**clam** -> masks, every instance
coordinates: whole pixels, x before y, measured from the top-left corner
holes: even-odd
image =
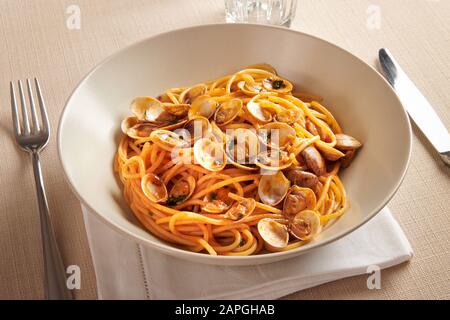
[[[302,155],[306,163],[307,167],[313,171],[317,176],[321,176],[325,174],[326,172],[325,161],[322,156],[319,152],[315,147],[311,145],[306,148],[302,151]]]
[[[137,97],[132,101],[131,105],[131,109],[133,113],[139,120],[143,120],[156,123],[169,123],[177,120],[177,116],[168,112],[164,108],[163,103],[156,99],[151,97]]]
[[[121,128],[122,132],[126,134],[130,137],[134,139],[138,139],[148,137],[157,127],[156,125],[151,123],[139,121],[137,117],[133,116],[129,116],[123,120],[121,124]]]
[[[273,150],[261,152],[255,160],[255,164],[259,167],[263,169],[270,170],[283,170],[290,167],[293,162],[288,153],[284,151],[280,150],[272,149]]]
[[[221,188],[214,192],[212,192],[206,195],[203,200],[206,204],[201,207],[202,211],[214,214],[220,214],[228,210],[231,206],[232,200],[228,198],[229,188]]]
[[[296,169],[305,170],[305,171],[309,169],[308,168],[304,159],[302,155],[301,154],[300,152],[296,157],[296,159],[298,163],[296,167],[295,167]]]
[[[290,182],[284,175],[281,171],[279,171],[273,174],[263,175],[261,178],[258,188],[258,193],[262,202],[268,205],[275,206],[282,202],[287,193],[290,186]]]
[[[359,141],[352,137],[348,135],[344,134],[336,134],[336,143],[335,147],[340,150],[344,151],[353,150],[360,148],[362,145]]]
[[[226,212],[225,217],[232,220],[239,220],[244,218],[252,214],[256,207],[256,202],[254,199],[250,198],[245,198],[240,201],[234,203],[228,211]]]
[[[316,198],[315,194],[312,189],[306,188],[302,188],[298,186],[292,186],[289,190],[285,198],[283,206],[283,214],[288,217],[293,217],[298,213],[306,209],[313,210],[316,206]]]
[[[297,122],[300,119],[301,115],[300,111],[295,109],[284,109],[276,114],[275,118],[278,122],[282,122],[290,124]]]
[[[190,104],[198,97],[207,93],[207,89],[206,85],[202,84],[198,85],[194,86],[187,89],[181,93],[179,99],[182,103],[186,104]]]
[[[191,144],[196,142],[199,138],[205,137],[210,130],[211,129],[211,125],[208,119],[204,117],[200,116],[195,116],[188,120],[184,126],[184,129],[188,131],[187,132],[189,135],[188,140],[190,140]]]
[[[224,144],[226,141],[226,136],[223,132],[217,125],[214,120],[211,123],[211,132],[212,134],[215,138],[218,143]]]
[[[259,221],[257,227],[259,233],[261,237],[265,242],[265,243],[271,247],[278,248],[283,248],[287,246],[289,241],[289,237],[288,228],[284,225],[272,219],[268,218],[264,218]]]
[[[217,109],[215,113],[214,118],[215,123],[219,126],[223,126],[228,124],[234,120],[239,114],[243,108],[243,104],[241,100],[239,99],[232,99],[221,104]]]
[[[175,205],[183,202],[189,199],[192,195],[195,189],[196,185],[196,181],[194,177],[190,176],[182,177],[182,178],[175,182],[169,193],[168,205]]]
[[[227,160],[225,152],[222,145],[209,139],[205,138],[200,138],[194,145],[194,157],[197,163],[201,165],[204,168],[210,171],[219,171],[223,170],[226,165]]]
[[[159,95],[156,99],[164,103],[172,103],[172,101],[167,93],[161,93],[163,94]]]
[[[139,123],[135,125],[127,130],[127,135],[132,138],[135,139],[139,139],[149,137],[153,131],[157,129],[157,126],[154,124],[148,123],[142,122],[144,123]]]
[[[320,216],[315,211],[309,210],[304,210],[304,211],[297,213],[293,219],[290,224],[290,231],[291,235],[298,239],[303,241],[307,241],[314,237],[314,236],[320,232],[321,228]]]
[[[316,195],[316,197],[320,197],[321,194],[323,190],[324,184],[323,186],[322,182],[319,181],[315,190],[314,191]]]
[[[345,156],[345,154],[338,150],[326,144],[319,144],[315,147],[317,147],[324,158],[330,161],[336,161]]]
[[[154,130],[150,135],[151,141],[158,145],[164,149],[170,151],[174,148],[186,148],[190,146],[190,143],[186,141],[181,137],[177,134],[171,131],[165,130]]]
[[[246,170],[257,170],[257,167],[251,165],[253,165],[258,154],[260,149],[259,140],[257,136],[253,131],[249,129],[240,128],[231,131],[233,132],[227,137],[228,141],[226,145],[226,151],[228,162],[239,168]]]
[[[180,118],[182,118],[186,117],[190,108],[190,105],[188,104],[179,104],[167,103],[163,103],[163,109],[171,114],[176,116]]]
[[[186,119],[176,122],[172,122],[164,125],[160,127],[158,129],[165,130],[171,131],[182,127],[186,124],[188,120]],[[159,127],[158,126],[157,124],[155,129]]]
[[[166,202],[168,198],[168,194],[167,189],[165,185],[161,179],[155,174],[149,173],[142,178],[141,183],[141,187],[144,194],[149,200],[153,202],[158,203]]]
[[[350,165],[353,160],[356,150],[351,150],[347,151],[344,157],[340,159],[342,168],[346,168],[350,166]]]
[[[264,79],[262,83],[264,88],[269,91],[271,91],[281,93],[288,93],[292,91],[293,87],[293,85],[288,81],[279,77],[271,77]]]
[[[246,108],[247,112],[255,119],[259,122],[263,123],[267,123],[271,121],[272,121],[272,115],[269,111],[264,109],[261,105],[261,104],[256,101],[251,100],[247,103]]]
[[[189,119],[190,119],[196,116],[202,116],[208,119],[212,117],[216,111],[218,105],[217,101],[208,95],[204,95],[197,97],[192,103],[188,113]]]
[[[241,91],[247,95],[253,96],[265,91],[265,90],[262,86],[262,85],[255,82],[238,81],[237,86]]]
[[[284,149],[288,147],[295,140],[296,136],[296,132],[294,128],[285,123],[279,122],[272,122],[260,127],[258,131],[258,135],[262,142],[269,147],[277,149]]]
[[[319,181],[318,177],[314,174],[303,170],[300,168],[293,168],[286,173],[287,178],[289,179],[292,184],[300,187],[307,188],[314,190],[317,188]]]
[[[127,116],[121,123],[121,129],[124,134],[128,134],[128,130],[134,126],[139,123],[139,119],[135,116]]]

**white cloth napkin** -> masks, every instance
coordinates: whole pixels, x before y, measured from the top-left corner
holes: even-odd
[[[129,240],[101,222],[85,208],[82,208],[97,280],[99,299],[275,299],[308,288],[343,278],[366,273],[368,266],[376,265],[383,269],[405,262],[412,257],[413,251],[406,237],[387,207],[365,225],[349,235],[335,242],[298,257],[283,261],[259,266],[233,267],[213,266],[193,263],[168,256]]]

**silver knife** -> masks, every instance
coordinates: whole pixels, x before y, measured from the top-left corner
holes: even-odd
[[[446,165],[450,166],[450,134],[428,101],[409,78],[392,56],[388,49],[381,49],[379,52],[379,60],[385,77],[395,90],[400,100],[410,116],[427,138],[439,154]]]

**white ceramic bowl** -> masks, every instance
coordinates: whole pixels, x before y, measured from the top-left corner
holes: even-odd
[[[59,123],[58,142],[59,152],[66,176],[80,200],[105,223],[130,239],[170,255],[197,262],[226,265],[247,265],[267,263],[292,257],[337,240],[358,228],[379,212],[395,193],[405,174],[410,157],[411,143],[411,128],[406,112],[386,81],[372,68],[348,52],[323,40],[289,29],[256,25],[232,24],[221,24],[195,27],[165,33],[145,40],[118,52],[95,68],[78,86],[68,101]],[[350,168],[341,174],[348,193],[351,206],[342,218],[327,228],[312,242],[298,249],[286,252],[244,257],[217,257],[185,251],[160,240],[144,229],[134,216],[123,199],[121,189],[113,172],[112,166],[120,135],[120,122],[129,112],[129,103],[135,96],[156,95],[170,87],[189,85],[231,73],[245,66],[263,62],[270,63],[285,77],[307,91],[325,96],[324,104],[331,110],[346,132],[364,142],[364,146]]]

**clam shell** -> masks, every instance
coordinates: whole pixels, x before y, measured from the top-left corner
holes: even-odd
[[[362,147],[362,143],[357,140],[351,136],[350,136],[346,134],[336,134],[336,139],[337,141],[335,147],[340,150],[345,151],[354,150],[359,148]]]
[[[283,206],[283,212],[287,217],[291,217],[302,211],[306,209],[313,210],[316,206],[316,196],[312,189],[307,188],[303,188],[296,186],[292,186],[289,190],[285,198]]]
[[[300,240],[307,241],[311,239],[321,231],[321,226],[320,217],[315,211],[309,210],[305,210],[295,215],[289,226],[289,230],[291,235]]]
[[[219,171],[223,170],[226,165],[227,160],[225,152],[222,145],[209,139],[205,138],[200,138],[194,145],[194,157],[197,163],[201,165],[204,168],[210,171]]]
[[[272,122],[262,126],[258,130],[258,135],[262,143],[266,145],[271,148],[280,149],[285,149],[292,144],[295,140],[296,136],[296,132],[294,128],[286,123],[280,122]]]
[[[243,108],[243,104],[241,100],[239,99],[232,99],[221,104],[217,109],[215,113],[214,118],[215,123],[219,126],[223,126],[228,124],[232,122],[239,114]]]
[[[260,235],[263,240],[270,246],[276,248],[283,248],[287,246],[289,241],[289,235],[288,230],[286,226],[274,220],[269,218],[264,218],[266,219],[261,219],[258,223],[257,228]]]
[[[158,203],[166,202],[168,198],[168,194],[166,186],[160,178],[154,174],[151,173],[144,176],[141,180],[141,187],[144,194],[149,200],[153,202]]]
[[[189,119],[194,118],[192,117],[200,116],[204,117],[208,119],[212,117],[216,111],[218,104],[216,100],[211,97],[207,95],[203,95],[198,97],[197,97],[192,103],[190,108],[188,114]]]
[[[196,181],[194,177],[190,176],[186,176],[188,177],[183,177],[176,182],[175,183],[171,189],[169,193],[169,200],[172,199],[177,198],[182,200],[177,201],[177,204],[181,203],[187,200],[191,197],[195,190],[196,185]]]
[[[258,193],[262,202],[268,205],[275,206],[283,201],[288,191],[290,186],[290,182],[284,175],[281,170],[273,174],[262,175],[258,188]]]
[[[165,130],[163,130],[159,129],[161,130],[156,130],[151,133],[150,137],[152,141],[160,146],[164,149],[170,151],[174,148],[186,148],[190,146],[190,143],[184,140],[177,134],[171,131]]]

